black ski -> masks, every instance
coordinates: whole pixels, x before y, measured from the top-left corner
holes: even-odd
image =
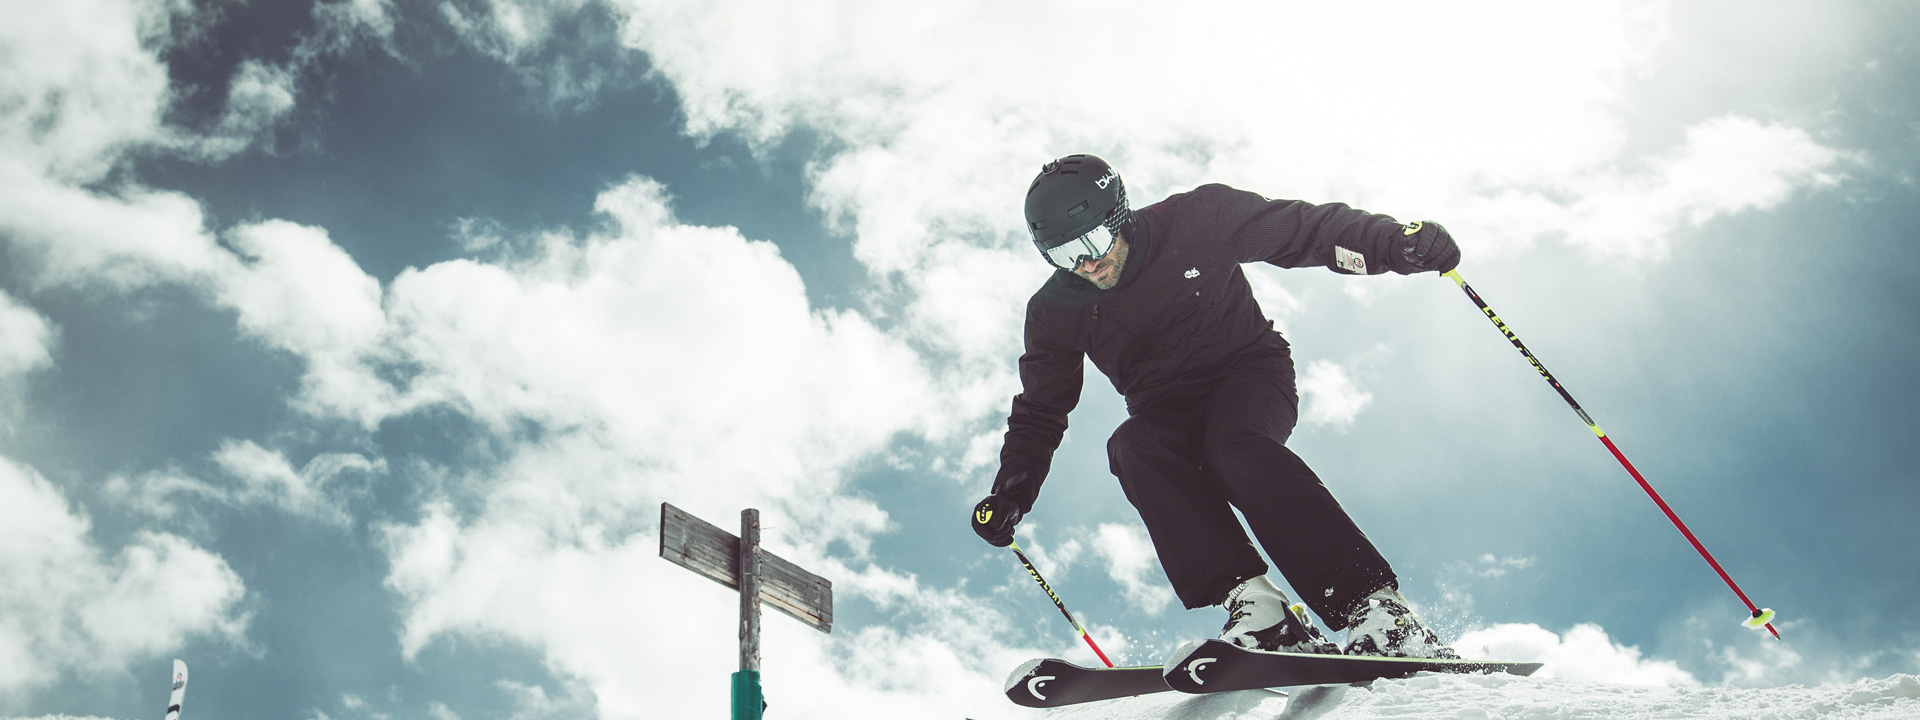
[[[1530,675],[1541,667],[1542,663],[1497,662],[1474,660],[1302,654],[1249,650],[1215,638],[1191,643],[1177,649],[1164,669],[1165,684],[1173,689],[1190,693],[1207,693],[1262,688],[1308,685],[1345,684],[1381,679],[1409,677],[1418,672],[1473,673],[1504,672],[1523,676]]]
[[[1169,691],[1169,687],[1163,679],[1162,666],[1107,668],[1088,668],[1052,658],[1029,660],[1013,671],[1006,681],[1005,694],[1015,703],[1026,707],[1045,708]]]

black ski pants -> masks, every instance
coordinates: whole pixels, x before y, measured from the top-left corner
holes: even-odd
[[[1283,576],[1307,604],[1333,629],[1344,629],[1350,612],[1372,592],[1398,583],[1389,565],[1308,466],[1284,445],[1299,418],[1291,354],[1284,350],[1230,366],[1213,384],[1182,403],[1135,408],[1108,441],[1110,467],[1146,525],[1171,584],[1188,609],[1217,604],[1242,580],[1267,573],[1268,568],[1233,514],[1237,507]]]

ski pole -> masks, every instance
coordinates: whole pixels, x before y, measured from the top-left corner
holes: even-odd
[[[1111,668],[1115,666],[1100,649],[1080,623],[1074,618],[1018,545],[1016,541],[1008,545],[1021,563],[1071,624],[1079,635],[1107,667]]]
[[[1747,627],[1757,629],[1763,627],[1779,639],[1779,634],[1770,621],[1775,616],[1772,610],[1757,607],[1657,492],[1559,382],[1455,270],[1447,272],[1445,276],[1455,282],[1575,412],[1710,566],[1747,607],[1751,612],[1751,617],[1742,623]]]

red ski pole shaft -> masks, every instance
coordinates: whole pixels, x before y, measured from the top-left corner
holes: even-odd
[[[1106,666],[1111,668],[1115,666],[1102,651],[1087,632],[1068,610],[1021,549],[1016,542],[1008,545],[1021,563],[1062,613],[1080,636]]]
[[[1446,277],[1454,281],[1575,412],[1701,556],[1747,607],[1755,620],[1769,615],[1755,605],[1667,503],[1561,384],[1455,270],[1445,273]],[[1780,635],[1769,621],[1763,625],[1776,639]]]

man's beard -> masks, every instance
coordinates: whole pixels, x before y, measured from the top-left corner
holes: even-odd
[[[1123,273],[1129,250],[1129,245],[1121,238],[1110,251],[1107,257],[1102,260],[1103,263],[1111,263],[1111,270],[1104,275],[1104,281],[1082,276],[1087,280],[1101,290],[1109,290],[1117,285]]]

